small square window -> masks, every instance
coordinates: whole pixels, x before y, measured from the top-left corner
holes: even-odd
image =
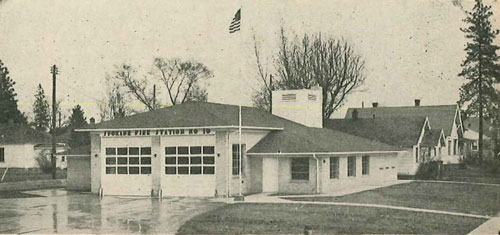
[[[105,153],[106,151],[106,155],[116,155],[116,148],[106,148]]]
[[[129,155],[139,155],[139,148],[137,147],[133,147],[129,148]]]
[[[177,147],[166,147],[165,150],[165,154],[168,155],[175,155],[177,153],[176,148]]]
[[[141,157],[141,165],[151,165],[151,157]]]
[[[107,157],[106,160],[106,165],[115,165],[116,163],[116,157]]]
[[[204,146],[203,149],[203,154],[214,154],[214,146]]]
[[[165,167],[165,174],[176,174],[176,167]]]
[[[190,164],[201,164],[201,157],[191,157],[190,160]]]
[[[129,174],[139,174],[139,167],[129,167]]]
[[[126,148],[118,148],[117,152],[119,156],[120,155],[127,155],[128,153],[128,149]]]
[[[203,164],[214,164],[215,158],[213,157],[203,157]]]
[[[189,168],[187,167],[178,167],[178,174],[189,174]]]
[[[106,174],[116,174],[116,167],[106,167]]]
[[[128,158],[126,157],[118,157],[118,164],[121,165],[126,165],[128,162]]]
[[[129,160],[129,164],[139,164],[139,157],[130,157]]]
[[[187,157],[178,157],[178,164],[189,164],[189,158]]]
[[[141,150],[141,155],[151,155],[151,147],[142,147]]]
[[[212,166],[204,166],[203,169],[203,174],[214,174],[214,169],[216,169]]]
[[[196,167],[191,167],[191,171],[190,174],[201,174],[202,169],[201,166],[194,166]]]
[[[151,167],[141,167],[141,174],[151,174]]]
[[[178,147],[178,154],[181,155],[181,154],[183,155],[187,155],[188,153],[188,147]]]
[[[128,172],[127,167],[118,167],[118,174],[128,174]]]
[[[190,154],[194,155],[201,154],[201,147],[199,146],[193,146],[195,147],[190,147]]]
[[[165,164],[170,165],[175,165],[176,163],[176,157],[165,157]]]

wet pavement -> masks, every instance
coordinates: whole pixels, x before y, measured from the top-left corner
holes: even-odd
[[[0,199],[0,233],[122,233],[164,233],[173,234],[184,222],[197,215],[224,205],[222,202],[214,202],[207,198],[182,198],[176,197],[159,199],[112,196],[106,196],[101,199],[95,194],[64,191],[63,189],[29,191],[25,192],[34,195],[40,195],[40,197],[12,198]]]

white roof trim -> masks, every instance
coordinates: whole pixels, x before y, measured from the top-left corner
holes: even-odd
[[[313,152],[293,153],[246,153],[247,155],[262,156],[271,156],[290,155],[338,155],[355,154],[382,153],[394,153],[407,152],[403,150],[400,151],[364,151],[344,152]]]
[[[236,129],[240,127],[236,125],[231,125],[229,126],[208,126],[186,127],[170,127],[166,128],[162,127],[156,128],[114,128],[92,129],[75,129],[75,131],[80,132],[90,132],[109,131],[113,131],[134,130],[165,130],[186,129]],[[250,130],[282,130],[285,128],[269,127],[265,127],[247,126],[243,126],[240,128]]]

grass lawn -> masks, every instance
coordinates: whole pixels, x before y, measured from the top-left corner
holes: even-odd
[[[247,204],[243,203],[229,205],[204,213],[193,218],[181,226],[177,233],[184,234],[239,234],[243,233],[250,234],[294,234],[303,233],[305,226],[310,226],[314,233],[374,233],[407,234],[411,233],[454,234],[466,234],[487,220],[456,216],[452,216],[376,208],[371,208],[298,204]]]
[[[461,168],[457,166],[455,167],[448,167],[443,171],[442,176],[440,180],[454,181],[467,182],[486,183],[493,184],[500,184],[500,175],[498,174],[489,173],[488,171],[479,167],[469,166],[465,169],[461,169]]]
[[[496,216],[500,211],[500,186],[491,186],[447,183],[423,182],[410,182],[412,183],[401,184],[338,197],[331,197],[285,198],[290,200],[313,201],[322,201],[345,202],[364,203],[388,205],[449,211],[481,215]]]

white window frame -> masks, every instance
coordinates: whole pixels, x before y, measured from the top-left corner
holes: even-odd
[[[164,174],[168,176],[171,175],[180,175],[178,176],[187,175],[191,176],[202,175],[215,175],[215,146],[208,146],[196,145],[188,146],[185,145],[181,146],[166,146],[164,149]],[[187,154],[180,154],[179,151],[180,148],[187,148]],[[184,157],[188,158],[187,163],[179,163],[179,158],[184,158]],[[187,168],[187,173],[180,174],[178,170],[182,168]],[[200,158],[199,163],[192,163],[193,158]],[[193,169],[200,167],[199,173],[193,173]],[[169,153],[167,149],[176,151],[173,153]],[[200,151],[192,151],[200,147]],[[173,169],[176,173],[171,173]]]
[[[147,146],[134,146],[130,147],[105,147],[105,157],[104,162],[106,175],[128,175],[132,176],[137,175],[152,175],[152,160],[151,147]],[[118,154],[118,149],[123,149],[123,148],[127,149],[127,154]],[[130,154],[130,149],[135,149],[138,148],[138,154]],[[130,159],[137,158],[139,162],[130,164]],[[119,163],[119,158],[123,159],[124,157],[126,160],[126,164]],[[137,173],[130,173],[132,169],[138,168]],[[119,173],[119,171],[125,168],[127,173]],[[110,149],[114,149],[114,154],[108,153],[108,150],[112,150]],[[147,162],[149,158],[149,164]]]

